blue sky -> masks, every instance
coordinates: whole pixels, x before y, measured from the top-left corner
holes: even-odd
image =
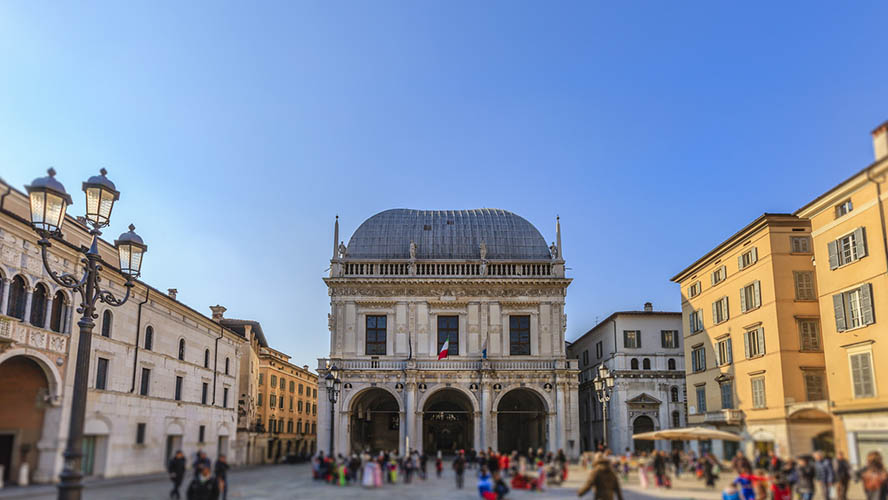
[[[551,241],[556,214],[562,217],[564,253],[574,281],[568,293],[568,338],[576,337],[612,311],[638,308],[649,299],[658,309],[679,310],[680,294],[668,278],[763,212],[791,212],[873,160],[869,132],[888,117],[888,69],[884,31],[888,2],[272,2],[101,2],[71,3],[0,1],[0,177],[20,187],[53,165],[70,191],[104,165],[122,192],[109,235],[117,235],[132,221],[150,246],[142,277],[157,288],[178,287],[180,300],[209,315],[208,305],[223,303],[231,317],[260,319],[271,343],[312,368],[328,348],[326,287],[321,280],[330,262],[333,215],[340,214],[344,240],[368,216],[388,208],[450,209],[500,207],[525,216]],[[79,196],[71,213],[83,213]]]

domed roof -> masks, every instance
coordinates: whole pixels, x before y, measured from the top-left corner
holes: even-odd
[[[545,240],[537,229],[525,219],[513,213],[499,209],[449,210],[429,210],[391,209],[379,213],[365,220],[352,235],[347,247],[347,258],[382,259],[410,259],[410,242],[416,243],[416,259],[481,259],[480,246],[483,241],[487,248],[486,259],[521,260],[550,260],[550,252]]]

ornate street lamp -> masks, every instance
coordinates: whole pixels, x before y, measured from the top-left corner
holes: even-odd
[[[80,500],[82,492],[82,446],[85,416],[92,333],[94,321],[98,316],[95,312],[96,304],[100,301],[112,306],[121,306],[129,299],[134,280],[139,276],[143,255],[148,249],[131,224],[129,232],[123,234],[115,241],[122,273],[126,277],[124,298],[119,299],[106,289],[101,288],[100,272],[103,268],[98,250],[98,240],[102,228],[108,225],[114,202],[120,197],[112,182],[105,177],[106,171],[102,168],[101,175],[92,177],[83,183],[87,206],[85,223],[92,238],[91,247],[79,249],[85,258],[81,259],[84,274],[79,278],[67,273],[58,274],[49,267],[48,250],[52,244],[50,239],[62,239],[62,228],[67,206],[73,202],[61,183],[54,178],[55,170],[49,169],[48,176],[36,179],[25,188],[29,195],[32,226],[40,237],[38,241],[45,270],[56,283],[66,288],[79,292],[82,301],[77,311],[83,314],[78,322],[79,340],[75,368],[68,436],[64,453],[64,464],[58,487],[58,500]]]
[[[603,446],[607,448],[607,407],[614,385],[614,376],[610,373],[605,365],[601,364],[598,369],[598,372],[593,381],[594,386],[597,397],[602,406],[603,442]]]
[[[328,370],[328,372],[324,379],[328,397],[328,401],[330,402],[330,435],[329,456],[335,459],[334,452],[334,431],[335,405],[340,391],[341,381],[338,377],[339,371],[335,365],[332,365]]]

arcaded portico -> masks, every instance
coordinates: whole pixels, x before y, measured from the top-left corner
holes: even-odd
[[[421,449],[428,453],[451,453],[463,448],[514,450],[530,448],[561,449],[573,457],[579,453],[576,361],[565,358],[565,295],[570,281],[565,274],[560,242],[560,227],[556,225],[556,241],[548,245],[534,225],[513,213],[496,209],[429,211],[398,209],[375,214],[356,229],[347,246],[339,241],[339,224],[337,219],[330,276],[325,279],[331,297],[330,328],[330,357],[318,360],[322,380],[330,366],[337,366],[342,385],[334,410],[334,447],[337,453],[387,449]],[[318,450],[330,450],[330,407],[325,394],[318,394]],[[446,341],[449,347],[446,359],[436,359]]]

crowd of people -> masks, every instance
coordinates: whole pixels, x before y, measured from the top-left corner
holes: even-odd
[[[186,500],[227,500],[227,481],[228,465],[226,455],[220,454],[214,466],[204,451],[198,451],[192,463],[192,469],[194,476],[186,488]],[[169,495],[171,499],[180,500],[180,489],[186,475],[186,458],[182,451],[178,449],[167,465],[167,470],[173,486]]]
[[[544,490],[548,483],[560,484],[567,477],[568,461],[563,451],[545,453],[542,449],[529,449],[525,452],[500,453],[488,447],[487,451],[459,450],[449,467],[454,471],[455,488],[464,489],[467,472],[475,477],[480,498],[487,500],[499,500],[505,498],[511,489]],[[429,456],[414,449],[403,455],[393,450],[372,455],[368,452],[346,456],[339,454],[335,458],[320,452],[311,464],[314,479],[338,486],[360,485],[366,488],[379,488],[385,485],[408,484],[415,480],[424,481],[428,478]],[[439,450],[434,458],[435,473],[438,478],[442,477],[444,470],[443,456]]]

